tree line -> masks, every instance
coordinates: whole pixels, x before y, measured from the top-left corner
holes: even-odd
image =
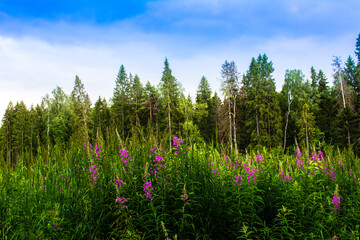
[[[109,101],[99,96],[93,107],[82,81],[76,76],[72,92],[68,95],[59,86],[43,98],[40,104],[27,108],[23,101],[14,104],[10,101],[3,117],[0,132],[0,159],[13,163],[26,154],[32,158],[41,153],[50,152],[53,147],[67,148],[90,142],[100,144],[104,144],[114,141],[138,140],[151,138],[171,148],[173,135],[179,136],[191,143],[206,142],[215,146],[219,144],[226,146],[232,151],[241,151],[263,147],[270,148],[278,147],[284,151],[292,149],[294,145],[308,149],[326,144],[342,147],[352,147],[358,154],[360,147],[360,33],[355,44],[355,61],[350,55],[343,64],[339,56],[333,59],[333,86],[329,87],[326,77],[322,70],[317,70],[312,67],[310,79],[306,79],[302,71],[297,69],[287,70],[281,92],[276,93],[273,64],[264,53],[256,58],[252,58],[247,71],[241,75],[235,63],[226,61],[221,67],[221,91],[224,98],[220,98],[217,92],[213,92],[205,75],[200,80],[194,102],[190,96],[185,96],[181,83],[173,76],[168,60],[165,59],[161,80],[157,87],[148,82],[144,86],[138,75],[128,74],[122,64],[115,80],[113,95]]]

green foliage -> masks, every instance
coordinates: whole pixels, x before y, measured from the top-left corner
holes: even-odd
[[[249,69],[244,77],[243,81],[246,97],[247,115],[246,126],[251,137],[251,146],[258,148],[262,145],[269,147],[277,146],[280,144],[282,132],[280,109],[277,95],[275,91],[275,82],[272,76],[274,70],[272,62],[269,62],[267,57],[265,54],[259,56],[256,60],[253,58],[250,64]]]
[[[89,141],[89,131],[91,111],[91,102],[89,96],[85,90],[84,85],[77,75],[75,78],[75,82],[73,90],[71,94],[71,97],[74,110],[75,118],[75,122],[74,141],[81,144]]]
[[[194,239],[198,238],[213,239],[316,239],[320,236],[325,239],[329,239],[336,235],[338,238],[355,239],[359,236],[360,217],[359,182],[356,176],[360,168],[359,162],[351,150],[343,152],[327,150],[322,157],[319,153],[312,153],[310,163],[305,155],[282,155],[282,151],[273,151],[251,152],[247,155],[233,156],[224,156],[209,145],[181,145],[174,151],[163,151],[160,145],[154,145],[150,142],[128,144],[128,155],[104,150],[108,147],[98,145],[92,148],[89,155],[86,150],[76,148],[65,150],[54,148],[49,157],[37,157],[35,164],[25,165],[26,159],[20,159],[16,167],[0,167],[0,237],[23,239],[49,238],[104,239]],[[334,210],[332,204],[333,196],[341,196],[340,210]],[[152,187],[148,196],[144,187],[144,182],[151,182]],[[126,201],[122,204],[116,199],[125,197]],[[155,163],[161,163],[165,166],[155,168]],[[94,166],[97,178],[91,176]]]

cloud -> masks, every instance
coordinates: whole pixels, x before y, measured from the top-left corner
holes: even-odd
[[[157,85],[162,75],[164,58],[168,57],[174,75],[182,84],[186,92],[194,96],[202,74],[208,79],[213,90],[219,92],[220,86],[220,69],[225,60],[235,61],[241,74],[246,72],[252,58],[264,53],[273,61],[277,90],[280,90],[286,69],[302,69],[307,77],[310,76],[310,66],[323,70],[331,83],[331,60],[333,55],[342,56],[344,60],[349,54],[353,55],[355,42],[360,26],[358,11],[360,5],[360,1],[277,1],[210,0],[182,1],[151,1],[143,4],[144,8],[129,15],[114,17],[105,21],[97,20],[96,15],[106,10],[94,11],[95,16],[90,19],[79,15],[77,21],[65,17],[49,19],[29,16],[22,18],[4,12],[0,14],[0,115],[2,116],[9,101],[17,101],[24,100],[28,107],[33,103],[40,103],[42,96],[49,93],[58,85],[67,93],[71,93],[76,73],[84,83],[93,103],[101,96],[108,99],[112,96],[116,75],[122,63],[128,72],[137,73],[144,84],[149,80],[153,85]]]

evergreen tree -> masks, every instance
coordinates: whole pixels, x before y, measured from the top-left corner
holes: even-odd
[[[182,93],[181,92],[180,103],[180,107],[182,114],[184,117],[183,123],[181,124],[185,137],[190,143],[195,142],[199,142],[203,141],[198,127],[194,122],[195,112],[190,95],[186,98],[184,94]]]
[[[214,128],[209,127],[213,121],[210,115],[211,99],[211,89],[207,79],[203,76],[200,81],[197,92],[196,97],[196,111],[195,124],[199,127],[201,134],[202,138],[207,141],[211,140],[215,130]]]
[[[348,84],[347,85],[351,87],[355,92],[357,95],[359,92],[359,84],[358,80],[356,76],[356,66],[355,61],[351,58],[353,57],[349,56],[346,61],[345,64],[345,66],[343,70],[344,81]]]
[[[17,162],[20,156],[24,153],[25,149],[26,128],[27,126],[28,111],[23,101],[19,102],[15,105],[14,112],[13,133],[13,148],[15,155],[15,161]]]
[[[220,114],[220,110],[219,112],[221,105],[222,105],[221,100],[216,91],[211,99],[209,107],[209,116],[210,121],[209,126],[210,129],[213,129],[213,133],[212,138],[214,143],[219,143],[219,136]]]
[[[90,99],[88,95],[85,90],[84,85],[81,81],[77,75],[75,78],[75,82],[73,90],[71,94],[72,101],[74,108],[74,112],[76,117],[75,120],[75,124],[76,126],[75,131],[77,135],[83,143],[87,143],[89,140],[89,125],[91,113],[91,104]]]
[[[106,99],[101,99],[101,97],[99,97],[97,101],[96,100],[95,105],[92,112],[93,132],[92,137],[96,140],[97,144],[102,144],[104,140],[105,141],[107,140],[106,137],[106,130],[110,127],[111,119],[110,110],[108,106],[107,105]]]
[[[319,110],[317,116],[316,114],[316,119],[318,127],[319,127],[320,131],[324,133],[325,141],[329,143],[331,142],[331,137],[333,133],[333,123],[336,117],[337,113],[336,103],[336,99],[331,96],[330,90],[327,84],[327,80],[322,70],[319,70],[318,76],[319,80]]]
[[[132,85],[132,101],[134,106],[133,108],[135,115],[135,125],[138,127],[140,127],[139,111],[141,103],[142,94],[143,90],[143,87],[140,81],[140,79],[138,75],[135,75]]]
[[[267,56],[265,54],[259,56],[256,60],[253,58],[250,64],[249,69],[243,79],[246,98],[246,107],[248,112],[246,124],[251,138],[251,147],[257,146],[255,147],[268,146],[266,147],[276,146],[280,144],[282,132],[281,129],[281,124],[280,109],[278,101],[278,97],[275,91],[275,83],[272,74],[274,70],[271,60],[269,63]]]
[[[112,101],[113,102],[112,109],[112,114],[114,123],[116,127],[121,130],[121,135],[122,139],[125,139],[126,133],[128,130],[126,124],[130,115],[129,112],[129,101],[130,85],[130,81],[126,73],[124,65],[121,65],[115,82],[116,86],[115,85]]]
[[[151,82],[147,82],[145,86],[144,91],[142,103],[145,115],[146,115],[145,119],[147,119],[148,130],[149,134],[154,135],[155,133],[155,137],[157,141],[158,140],[159,132],[159,123],[160,105],[161,107],[160,99],[160,95],[157,88],[156,88],[149,83]],[[155,128],[155,132],[153,131],[154,129],[152,128]]]
[[[171,150],[172,142],[172,138],[171,140],[173,128],[172,127],[173,123],[172,116],[174,117],[176,109],[178,106],[179,97],[180,89],[180,85],[172,74],[167,58],[166,57],[164,64],[164,68],[160,82],[160,90],[162,95],[164,107],[167,116],[169,139],[169,145]]]
[[[2,120],[1,132],[0,137],[0,143],[2,147],[2,156],[3,154],[5,160],[9,163],[13,163],[13,154],[12,156],[13,150],[12,151],[13,145],[13,126],[15,115],[14,107],[11,101],[8,105]]]
[[[74,131],[75,117],[74,112],[71,106],[71,100],[58,85],[57,88],[52,91],[53,98],[50,99],[50,126],[51,124],[50,133],[50,137],[52,138],[53,144],[57,144],[61,146],[65,146],[69,143],[70,138]]]
[[[360,34],[359,32],[357,39],[356,38],[355,50],[355,54],[357,58],[358,65],[360,65]]]

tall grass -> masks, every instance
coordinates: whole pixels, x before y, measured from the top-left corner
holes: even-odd
[[[122,143],[117,146],[95,146],[88,152],[87,147],[68,150],[53,149],[49,157],[45,151],[32,164],[25,158],[21,159],[14,169],[2,163],[0,170],[0,239],[336,239],[360,239],[360,193],[357,176],[360,170],[360,163],[351,150],[342,152],[330,148],[325,150],[307,155],[299,151],[292,155],[283,155],[277,148],[270,151],[252,152],[245,154],[226,155],[225,151],[205,145],[194,145],[188,146],[178,141],[180,145],[170,151],[162,149],[159,144],[146,142],[141,143],[131,142]],[[340,210],[334,207],[334,196],[341,197]]]

